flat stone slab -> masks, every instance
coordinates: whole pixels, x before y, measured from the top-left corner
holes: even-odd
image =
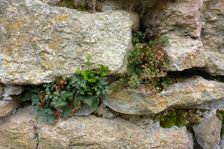
[[[185,127],[179,128],[165,129],[160,127],[156,125],[151,127],[148,129],[143,129],[129,121],[125,120],[121,118],[110,119],[98,118],[94,116],[90,116],[82,117],[76,116],[63,121],[58,122],[55,126],[51,126],[43,124],[36,124],[32,112],[32,108],[28,107],[20,110],[19,112],[11,116],[7,119],[3,121],[0,120],[0,148],[8,149],[12,148],[27,149],[54,149],[58,148],[63,149],[90,148],[100,149],[123,148],[140,148],[144,149],[155,148],[186,148],[193,149],[192,137],[187,131]]]
[[[38,0],[1,0],[0,7],[0,77],[0,81],[5,84],[37,84],[51,82],[56,78],[61,76],[65,77],[74,73],[77,68],[81,66],[88,55],[92,55],[93,61],[96,64],[103,64],[108,66],[112,74],[117,74],[126,72],[127,56],[128,52],[132,49],[132,30],[138,28],[139,20],[137,15],[130,12],[122,11],[115,11],[96,13],[92,13],[59,7],[50,6]]]
[[[122,85],[116,82],[110,86],[110,92],[107,97],[105,97],[104,103],[109,107],[115,111],[126,114],[141,115],[156,114],[162,112],[162,111],[172,107],[187,107],[199,105],[213,102],[217,101],[224,100],[224,83],[213,81],[209,81],[199,76],[195,76],[170,85],[167,89],[159,93],[152,95],[148,94],[144,89],[139,90],[137,89],[128,89],[122,88]]]

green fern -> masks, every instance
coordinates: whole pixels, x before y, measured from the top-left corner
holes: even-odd
[[[66,79],[60,78],[54,82],[46,84],[42,86],[37,87],[33,87],[25,91],[23,95],[23,102],[31,101],[35,111],[37,119],[45,122],[49,124],[54,124],[59,117],[67,118],[75,114],[79,110],[82,105],[87,105],[96,109],[99,105],[101,97],[106,95],[108,86],[108,83],[104,79],[105,76],[107,76],[109,71],[107,66],[101,65],[100,64],[98,68],[94,69],[91,57],[88,57],[83,69],[78,69],[76,73],[69,78]]]

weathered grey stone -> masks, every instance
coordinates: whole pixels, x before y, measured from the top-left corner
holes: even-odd
[[[150,148],[155,148],[162,149],[166,148],[167,149],[171,149],[175,148],[180,149],[180,148],[193,149],[194,143],[193,144],[193,139],[191,134],[186,131],[188,130],[184,127],[181,128],[175,127],[169,129],[165,129],[157,126],[158,125],[156,125],[147,130],[147,131],[151,137],[150,141],[151,140],[153,142]],[[186,139],[187,138],[189,139]]]
[[[49,126],[42,124],[43,125],[38,125],[38,149],[56,149],[54,148],[67,149],[69,147],[70,143],[70,141],[66,134],[61,134],[59,129],[57,128],[59,127]],[[71,130],[69,131],[77,131],[75,130],[69,129]],[[77,133],[79,133],[78,131]]]
[[[57,6],[59,4],[60,0],[40,0],[43,2],[53,6]]]
[[[7,149],[11,148],[22,149],[53,149],[57,148],[64,149],[89,148],[103,149],[120,148],[142,148],[140,149],[156,148],[161,149],[166,148],[170,149],[177,148],[193,148],[193,143],[191,139],[191,135],[187,132],[186,128],[178,128],[166,129],[155,126],[151,130],[150,128],[146,130],[139,127],[131,122],[120,118],[112,119],[108,119],[98,118],[94,116],[80,117],[76,116],[71,118],[64,121],[59,121],[55,126],[51,126],[43,124],[34,125],[33,117],[30,113],[31,109],[30,108],[26,108],[16,114],[3,121],[0,120],[0,147]]]
[[[12,100],[8,101],[4,100],[0,100],[0,118],[3,117],[4,117],[10,114],[15,110],[17,109],[15,108],[18,108],[21,102],[18,98],[19,97],[14,97]]]
[[[76,114],[78,116],[86,116],[94,112],[94,110],[95,112],[97,108],[94,108],[87,105],[83,105],[78,111]]]
[[[206,55],[208,58],[207,69],[211,74],[216,75],[224,75],[224,26],[224,0],[211,0],[206,2],[206,8],[204,12],[205,24],[203,25],[202,36],[202,40],[206,51]]]
[[[20,95],[22,93],[23,89],[23,87],[21,86],[7,85],[6,84],[3,88],[3,95],[2,93],[3,100],[12,100],[13,97],[11,96]]]
[[[224,140],[221,140],[220,149],[224,149]]]
[[[103,102],[98,108],[96,111],[96,114],[100,117],[111,119],[115,118],[116,116],[116,114],[114,113],[107,107],[106,106]]]
[[[192,143],[190,138],[185,128],[178,128],[170,130],[168,129],[156,128],[147,133],[144,130],[129,122],[120,118],[111,120],[107,119],[97,118],[93,116],[87,117],[75,117],[63,122],[59,122],[56,127],[42,126],[40,128],[41,133],[39,135],[39,148],[43,149],[47,149],[54,148],[56,144],[57,147],[66,148],[95,148],[99,149],[120,148],[151,148],[155,147],[160,148],[172,148],[176,147],[183,148],[192,148]],[[61,137],[51,137],[51,133],[55,136],[63,136]],[[50,141],[51,145],[48,145]]]
[[[109,94],[105,99],[104,102],[107,106],[116,111],[122,113],[127,114],[144,115],[151,114],[155,114],[172,107],[188,107],[207,103],[217,101],[224,99],[224,83],[213,81],[208,81],[201,77],[192,77],[187,79],[186,79],[171,85],[165,90],[161,92],[154,95],[150,95],[143,89],[139,90],[133,89],[126,89],[122,88],[122,86],[119,82],[115,82],[111,87]]]
[[[0,120],[0,148],[9,149],[35,149],[37,144],[36,135],[34,129],[35,129],[34,124],[34,119],[30,106],[29,108],[25,108],[16,113],[16,115],[12,115],[9,117]]]
[[[53,7],[43,3],[38,0],[1,0],[0,9],[0,46],[1,68],[0,79],[2,83],[27,84],[38,84],[52,81],[59,76],[68,76],[75,72],[76,68],[81,66],[81,65],[88,54],[92,55],[94,63],[108,65],[111,73],[124,73],[126,70],[126,58],[128,53],[132,48],[132,29],[138,29],[138,16],[130,12],[122,11],[117,11],[97,13],[92,13],[57,7]]]
[[[169,40],[170,45],[164,49],[167,51],[168,57],[170,61],[170,65],[166,70],[173,71],[180,71],[196,67],[204,67],[207,61],[204,52],[204,48],[202,43],[200,39],[202,24],[201,18],[202,14],[203,6],[203,0],[184,0],[168,1],[158,0],[153,7],[146,12],[143,18],[143,23],[146,29],[147,33],[152,35],[157,34],[167,36]]]
[[[212,115],[206,118],[198,125],[193,126],[194,133],[196,137],[197,142],[204,148],[202,149],[218,149],[219,147],[222,124],[221,120],[220,120],[216,117],[216,113],[212,113]]]
[[[192,39],[189,37],[185,37],[175,34],[166,34],[167,37],[169,37],[169,44],[166,48],[165,46],[165,50],[167,53],[170,64],[166,69],[169,71],[180,71],[196,67],[204,67],[206,64],[206,57],[204,51],[203,45],[201,41],[201,40],[196,39]]]
[[[153,30],[157,30],[158,32],[162,34],[171,33],[177,33],[180,35],[193,37],[198,38],[200,37],[202,25],[202,21],[200,19],[202,14],[203,2],[205,0],[184,0],[168,1],[158,0],[155,4],[152,9],[145,13],[145,15],[143,18],[143,22],[145,27],[153,31]]]

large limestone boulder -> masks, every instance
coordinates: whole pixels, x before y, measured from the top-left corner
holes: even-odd
[[[97,13],[92,13],[74,10],[66,8],[50,6],[38,0],[1,0],[0,7],[0,52],[1,57],[0,78],[1,82],[6,84],[10,83],[17,84],[37,84],[49,82],[60,76],[68,76],[75,72],[76,68],[81,66],[87,55],[91,54],[95,64],[101,64],[108,65],[112,74],[124,73],[126,70],[126,60],[128,52],[132,49],[132,30],[138,28],[138,17],[134,13],[123,11],[116,11]]]
[[[0,148],[5,149],[35,149],[37,145],[37,140],[35,131],[34,122],[35,119],[32,112],[31,111],[31,107],[20,110],[16,115],[12,115],[6,118],[2,119],[0,119]]]
[[[167,53],[170,64],[166,69],[169,71],[182,71],[186,69],[189,69],[197,67],[198,68],[205,67],[207,60],[206,62],[206,57],[204,52],[204,48],[201,40],[197,39],[191,39],[191,38],[178,35],[175,33],[170,33],[165,35],[169,38],[169,44],[168,46],[164,48]]]
[[[156,30],[160,33],[165,34],[171,32],[175,32],[182,36],[187,36],[191,37],[196,38],[200,37],[202,25],[202,21],[200,20],[202,15],[203,8],[203,4],[204,0],[181,0],[171,1],[157,0],[157,1],[151,9],[147,11],[143,17],[143,23],[145,27],[152,31]]]
[[[209,72],[214,75],[224,75],[224,1],[222,0],[211,0],[206,3],[206,8],[204,12],[205,24],[206,25],[203,25],[202,35],[201,37],[206,51],[206,55],[208,59],[208,62],[206,67]]]
[[[206,58],[204,52],[204,48],[202,43],[200,39],[202,24],[201,18],[202,14],[203,6],[203,0],[184,0],[168,1],[158,0],[151,9],[146,12],[143,18],[143,23],[146,30],[149,35],[157,33],[158,34],[163,35],[168,37],[170,42],[169,46],[165,48],[168,55],[170,62],[170,66],[166,69],[169,71],[180,71],[196,67],[204,67],[206,64]]]
[[[223,15],[224,13],[224,0],[182,0],[170,1],[158,0],[153,6],[152,8],[148,9],[143,17],[143,22],[144,26],[149,34],[155,33],[159,33],[161,35],[166,35],[170,40],[170,46],[165,49],[166,50],[170,60],[170,66],[167,70],[174,71],[180,71],[196,67],[206,69],[210,74],[215,75],[224,75],[224,49],[224,35],[223,37],[224,19]]]
[[[35,148],[40,149],[68,149],[85,148],[100,149],[123,148],[140,148],[144,149],[155,148],[161,149],[165,148],[169,149],[178,148],[187,148],[192,149],[193,147],[192,137],[187,131],[185,127],[179,128],[166,129],[155,126],[153,128],[145,130],[134,124],[126,120],[120,118],[112,119],[108,119],[98,118],[94,116],[80,117],[73,117],[67,120],[58,122],[55,126],[52,126],[41,124],[34,125],[33,120],[33,116],[29,114],[31,113],[31,108],[26,108],[20,111],[15,115],[7,119],[0,123],[0,147],[7,149],[9,148],[24,149],[31,149]]]
[[[214,112],[213,112],[209,114],[211,115],[207,115],[201,123],[197,125],[193,126],[194,133],[197,141],[201,146],[204,149],[218,149],[219,147],[220,142],[220,138],[222,126],[222,121],[216,117],[216,113]]]
[[[107,106],[116,111],[121,113],[128,114],[143,115],[152,114],[156,114],[166,109],[173,107],[188,107],[208,103],[223,100],[224,98],[224,83],[213,81],[209,81],[197,76],[198,77],[192,77],[173,84],[166,89],[159,93],[153,95],[147,93],[147,89],[142,88],[140,89],[126,89],[122,88],[122,86],[119,82],[115,82],[111,87],[109,95],[105,98],[104,102]]]

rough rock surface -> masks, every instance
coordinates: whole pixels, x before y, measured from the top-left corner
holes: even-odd
[[[14,98],[14,99],[9,101],[1,100],[0,101],[0,118],[3,117],[4,117],[12,113],[15,109],[19,107],[20,103],[20,101],[18,99]]]
[[[203,0],[184,0],[168,1],[158,0],[152,8],[147,11],[143,18],[143,23],[145,27],[148,34],[153,34],[157,33],[158,34],[167,36],[169,38],[170,44],[165,50],[166,50],[169,57],[170,62],[170,66],[167,70],[174,71],[180,71],[191,68],[196,67],[204,67],[206,64],[206,58],[204,52],[204,48],[202,43],[200,39],[202,25],[201,16],[202,16]]]
[[[153,127],[153,129],[145,130],[130,122],[121,118],[117,118],[112,120],[100,118],[94,116],[82,117],[73,117],[65,121],[61,121],[56,124],[56,126],[51,126],[42,124],[34,125],[33,121],[33,117],[30,108],[26,108],[20,111],[15,115],[8,118],[0,122],[0,147],[7,149],[11,148],[22,149],[31,149],[35,148],[40,149],[53,149],[57,148],[64,149],[87,148],[95,148],[99,149],[114,148],[140,148],[144,149],[153,148],[166,148],[170,149],[177,148],[193,148],[193,144],[191,138],[191,136],[184,127],[180,128],[165,129],[158,127]]]
[[[30,112],[31,108],[26,108],[19,111],[16,115],[12,115],[3,119],[0,119],[0,148],[7,149],[35,149],[37,144],[36,135],[34,129],[35,129],[34,124],[34,118],[32,114],[32,112]]]
[[[126,114],[135,114],[140,115],[155,114],[160,112],[171,107],[188,107],[203,104],[210,102],[218,101],[224,99],[224,83],[213,81],[208,81],[201,77],[195,76],[171,85],[165,90],[161,92],[154,95],[147,94],[147,92],[143,89],[139,90],[131,89],[122,89],[122,85],[118,83],[114,83],[111,87],[109,95],[105,98],[104,103],[109,107],[118,112]]]
[[[146,30],[149,34],[156,33],[167,36],[171,39],[170,46],[166,50],[168,54],[171,64],[168,70],[173,71],[179,71],[196,67],[204,68],[213,75],[224,75],[224,43],[224,29],[224,0],[184,0],[168,1],[158,0],[153,6],[152,8],[147,10],[143,18],[143,23]]]
[[[38,0],[1,0],[0,7],[0,56],[1,60],[0,75],[0,79],[2,83],[27,84],[36,84],[49,82],[59,76],[68,76],[75,72],[76,68],[80,67],[87,55],[91,54],[95,63],[108,65],[112,73],[123,73],[126,69],[126,59],[128,51],[132,49],[132,29],[137,29],[138,25],[138,16],[132,13],[123,11],[117,11],[97,13],[91,13],[64,8],[50,6]]]
[[[205,25],[203,27],[202,34],[202,38],[201,36],[206,51],[206,55],[208,58],[208,62],[206,67],[209,72],[214,75],[224,75],[224,0],[211,0],[206,2],[206,8],[204,12],[205,21]]]
[[[193,126],[194,133],[196,137],[197,142],[204,148],[202,149],[218,149],[219,147],[220,139],[222,124],[221,120],[220,120],[216,117],[215,113],[211,113],[213,114],[206,118],[198,125]]]
[[[23,89],[23,87],[21,86],[7,85],[2,85],[2,94],[0,94],[0,96],[2,99],[3,100],[12,100],[13,97],[12,96],[20,95],[22,93]]]
[[[18,108],[21,102],[20,97],[15,95],[20,95],[22,93],[23,89],[24,88],[20,86],[6,85],[1,84],[0,89],[0,117],[4,117],[10,114],[17,108]]]
[[[169,32],[178,33],[183,36],[188,36],[197,38],[200,37],[202,25],[202,20],[201,22],[200,18],[202,14],[203,2],[205,0],[184,0],[168,1],[158,0],[155,4],[151,10],[148,10],[144,17],[144,26],[152,31],[156,30],[160,33],[165,34]]]
[[[53,6],[57,6],[59,4],[60,0],[40,0],[43,2]]]
[[[196,39],[192,40],[191,38],[187,37],[182,37],[178,35],[174,34],[166,34],[166,35],[169,39],[169,44],[165,49],[167,53],[169,60],[170,64],[167,68],[168,71],[180,71],[196,67],[204,67],[206,64],[206,58],[204,52],[204,48],[202,43],[201,40]]]

